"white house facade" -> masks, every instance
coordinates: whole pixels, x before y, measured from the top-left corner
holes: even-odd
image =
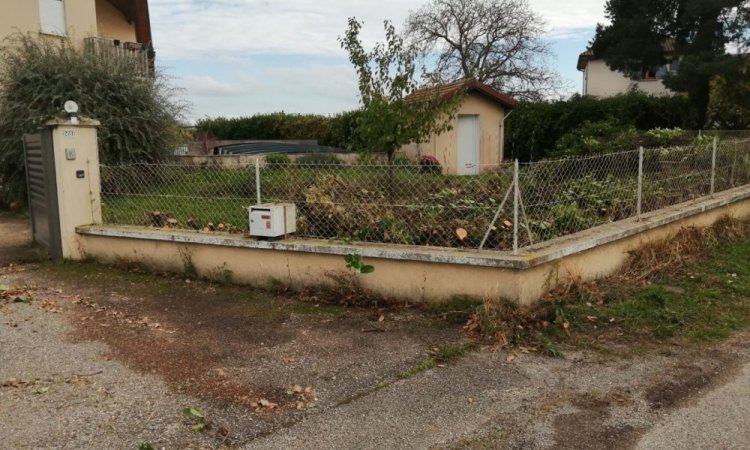
[[[596,58],[591,49],[579,54],[577,69],[583,73],[582,94],[599,97],[609,97],[635,90],[641,91],[647,94],[658,96],[671,95],[675,94],[664,85],[663,78],[671,71],[676,70],[676,61],[670,62],[666,64],[644,72],[639,79],[634,80],[622,73],[609,68],[604,60]]]

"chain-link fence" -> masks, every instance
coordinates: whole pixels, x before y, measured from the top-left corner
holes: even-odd
[[[613,221],[620,220],[727,189],[750,183],[750,139],[726,139],[716,143],[709,139],[690,146],[650,149],[525,164],[479,167],[479,175],[455,176],[455,168],[413,165],[334,164],[329,158],[325,163],[260,162],[246,167],[224,167],[220,165],[146,164],[101,167],[104,223],[195,229],[207,232],[248,232],[248,206],[258,203],[291,202],[297,206],[297,236],[342,241],[357,241],[445,247],[505,250],[517,249]]]

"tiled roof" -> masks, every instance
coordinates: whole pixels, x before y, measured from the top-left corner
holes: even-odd
[[[473,93],[479,94],[507,108],[512,108],[516,106],[517,102],[511,96],[501,93],[487,84],[475,81],[468,81],[462,80],[446,84],[420,89],[411,94],[408,98],[411,101],[420,101],[439,98],[444,99],[448,99],[460,92]]]

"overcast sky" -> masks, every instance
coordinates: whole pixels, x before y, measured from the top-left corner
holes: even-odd
[[[331,114],[355,108],[358,103],[355,73],[337,39],[345,30],[348,17],[353,16],[364,21],[363,38],[367,44],[383,38],[382,21],[389,18],[399,28],[410,11],[419,8],[426,1],[420,0],[150,0],[151,23],[159,68],[172,78],[175,85],[184,89],[186,98],[192,105],[191,118],[251,115],[255,113],[278,111]],[[532,8],[545,19],[548,30],[547,38],[556,54],[551,65],[569,81],[570,94],[580,90],[581,77],[575,68],[577,56],[593,35],[596,23],[603,20],[603,0],[529,0]]]

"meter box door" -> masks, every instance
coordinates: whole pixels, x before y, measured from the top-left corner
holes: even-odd
[[[251,236],[262,237],[277,237],[296,232],[296,205],[292,203],[275,203],[271,204],[263,204],[249,207],[249,230]]]

